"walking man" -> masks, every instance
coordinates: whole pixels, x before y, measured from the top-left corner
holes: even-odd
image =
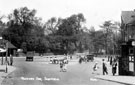
[[[112,65],[112,57],[110,57],[110,65]]]
[[[103,75],[108,74],[107,67],[104,59],[102,59],[103,63],[102,67],[103,65]]]
[[[117,62],[115,58],[114,59],[112,65],[112,74],[115,75],[116,74],[117,66]]]

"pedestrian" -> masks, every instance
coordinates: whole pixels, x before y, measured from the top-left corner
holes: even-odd
[[[81,64],[83,60],[83,58],[81,56],[79,59],[79,63]]]
[[[67,60],[65,58],[63,66],[63,71],[66,72],[67,70]]]
[[[110,65],[112,65],[112,55],[110,58]]]
[[[102,65],[103,67],[103,75],[108,74],[108,72],[106,64],[104,59],[102,59],[103,63]]]
[[[116,74],[117,66],[117,62],[115,58],[114,59],[112,65],[112,74],[115,75]]]
[[[10,64],[12,67],[13,63],[13,57],[10,53]]]
[[[99,67],[98,68],[98,63],[97,61],[94,65],[92,74],[96,73]]]
[[[72,55],[70,55],[70,61],[72,59]]]
[[[63,70],[63,61],[60,61],[60,72],[64,71]]]

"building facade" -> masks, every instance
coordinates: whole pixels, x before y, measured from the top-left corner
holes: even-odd
[[[121,57],[119,59],[119,75],[135,75],[135,11],[122,11],[121,18],[121,26],[122,36],[121,51]]]

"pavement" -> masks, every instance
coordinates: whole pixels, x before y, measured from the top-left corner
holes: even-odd
[[[15,70],[17,69],[13,66],[7,66],[8,71],[7,69],[8,72],[6,74],[6,65],[0,65],[0,85],[1,85],[2,81],[6,78],[7,78],[8,74],[9,74]]]
[[[123,76],[115,75],[117,76],[107,75],[99,75],[94,77],[96,77],[96,78],[109,81],[116,82],[128,85],[135,85],[135,77],[133,76]]]
[[[108,70],[108,75],[102,75],[102,69],[99,69],[98,73],[99,71],[99,75],[96,75],[95,78],[105,80],[119,83],[129,85],[135,85],[135,76],[124,76],[118,75],[118,69],[117,67],[117,72],[115,76],[112,75],[112,70],[111,66],[110,66],[108,61],[107,58],[95,58],[95,62],[99,62],[100,64],[99,65],[101,66],[98,66],[102,68],[102,64],[100,63],[102,63],[102,59],[106,59],[105,60],[107,64]]]

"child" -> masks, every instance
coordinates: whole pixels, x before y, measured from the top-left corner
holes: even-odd
[[[99,67],[98,68],[98,63],[96,62],[93,68],[93,70],[92,74],[94,74],[97,70]]]

